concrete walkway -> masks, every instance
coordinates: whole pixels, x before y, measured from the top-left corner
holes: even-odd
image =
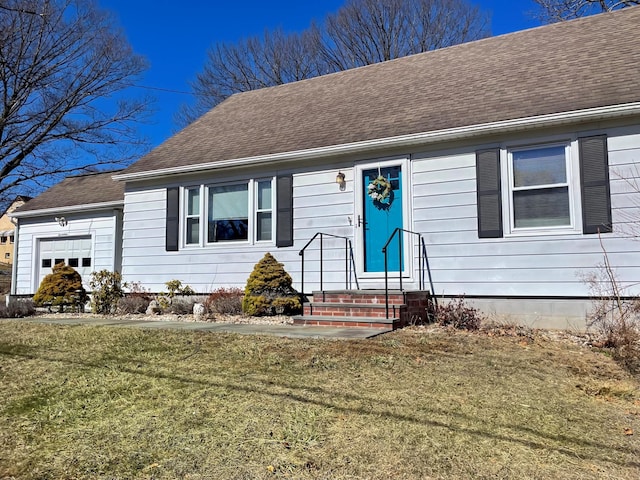
[[[220,332],[253,335],[269,335],[293,338],[359,339],[369,338],[392,331],[389,329],[368,328],[360,327],[342,327],[304,326],[280,324],[275,325],[263,324],[242,324],[220,323],[163,321],[118,319],[105,317],[101,318],[66,318],[44,317],[31,317],[17,320],[23,322],[62,325],[79,325],[157,329],[164,329],[192,331]]]

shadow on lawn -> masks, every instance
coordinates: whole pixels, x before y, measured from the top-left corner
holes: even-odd
[[[362,415],[374,415],[421,425],[458,431],[462,433],[500,441],[510,442],[534,449],[551,451],[574,457],[579,454],[569,449],[558,446],[550,446],[548,442],[557,442],[596,449],[605,452],[614,450],[622,454],[638,456],[638,449],[594,442],[565,435],[547,434],[525,426],[498,425],[514,432],[512,436],[497,434],[490,431],[476,428],[453,426],[441,421],[420,419],[414,416],[395,413],[385,408],[395,406],[392,402],[350,393],[339,394],[341,399],[354,401],[369,402],[373,404],[374,408],[346,407],[329,400],[314,399],[296,392],[303,389],[310,393],[336,398],[336,392],[320,387],[301,387],[297,385],[273,381],[263,382],[253,385],[242,384],[224,383],[156,371],[152,372],[141,370],[141,367],[132,368],[122,364],[118,364],[116,359],[108,359],[117,363],[107,365],[103,362],[82,361],[77,359],[59,358],[33,353],[36,348],[23,345],[9,345],[0,343],[0,355],[19,357],[31,360],[41,360],[51,362],[58,362],[85,367],[116,369],[123,373],[146,376],[150,378],[174,381],[208,387],[224,388],[247,393],[283,398],[347,413]],[[478,418],[460,413],[430,407],[422,410],[437,415],[452,415],[462,420],[478,423]],[[640,467],[640,462],[621,462],[604,455],[591,455],[591,460],[596,460],[614,463],[620,466],[636,468]],[[539,441],[521,438],[521,434],[529,434],[538,437]],[[291,392],[274,391],[282,388],[291,390]],[[129,359],[130,362],[140,364],[139,360]]]

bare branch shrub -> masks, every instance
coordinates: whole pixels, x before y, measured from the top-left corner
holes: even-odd
[[[240,288],[224,288],[224,287],[215,290],[210,294],[205,303],[205,306],[208,312],[214,314],[218,314],[237,315],[242,314],[242,300],[244,293]]]
[[[640,367],[640,297],[626,295],[626,288],[621,285],[609,261],[608,255],[600,239],[601,246],[604,253],[604,260],[597,270],[584,279],[589,286],[593,297],[593,308],[587,318],[587,327],[595,329],[601,338],[598,345],[612,350],[613,357],[631,371],[637,371]]]
[[[479,329],[482,322],[482,316],[478,310],[468,305],[465,301],[464,297],[459,297],[447,303],[442,303],[438,305],[431,300],[427,309],[427,318],[439,325],[464,330],[475,331]]]
[[[4,303],[0,304],[0,318],[22,318],[34,315],[36,311],[34,303],[31,299],[11,301],[7,307]]]
[[[133,282],[127,283],[124,286],[128,291],[123,298],[118,301],[117,313],[121,314],[138,314],[145,313],[152,298],[152,296],[148,290],[143,287],[139,282]]]

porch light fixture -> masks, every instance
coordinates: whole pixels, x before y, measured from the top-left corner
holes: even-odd
[[[346,186],[345,174],[339,171],[336,177],[336,182],[339,186],[340,190],[343,191],[345,190]]]
[[[65,217],[55,217],[55,221],[62,227],[66,226],[68,222],[67,221]]]

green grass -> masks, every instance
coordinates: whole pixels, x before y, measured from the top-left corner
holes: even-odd
[[[245,478],[384,479],[393,478],[634,479],[640,476],[640,384],[603,355],[568,345],[537,340],[528,345],[515,339],[461,333],[449,334],[407,330],[364,341],[289,340],[280,338],[92,327],[63,327],[0,321],[0,478],[36,479],[85,478]]]

